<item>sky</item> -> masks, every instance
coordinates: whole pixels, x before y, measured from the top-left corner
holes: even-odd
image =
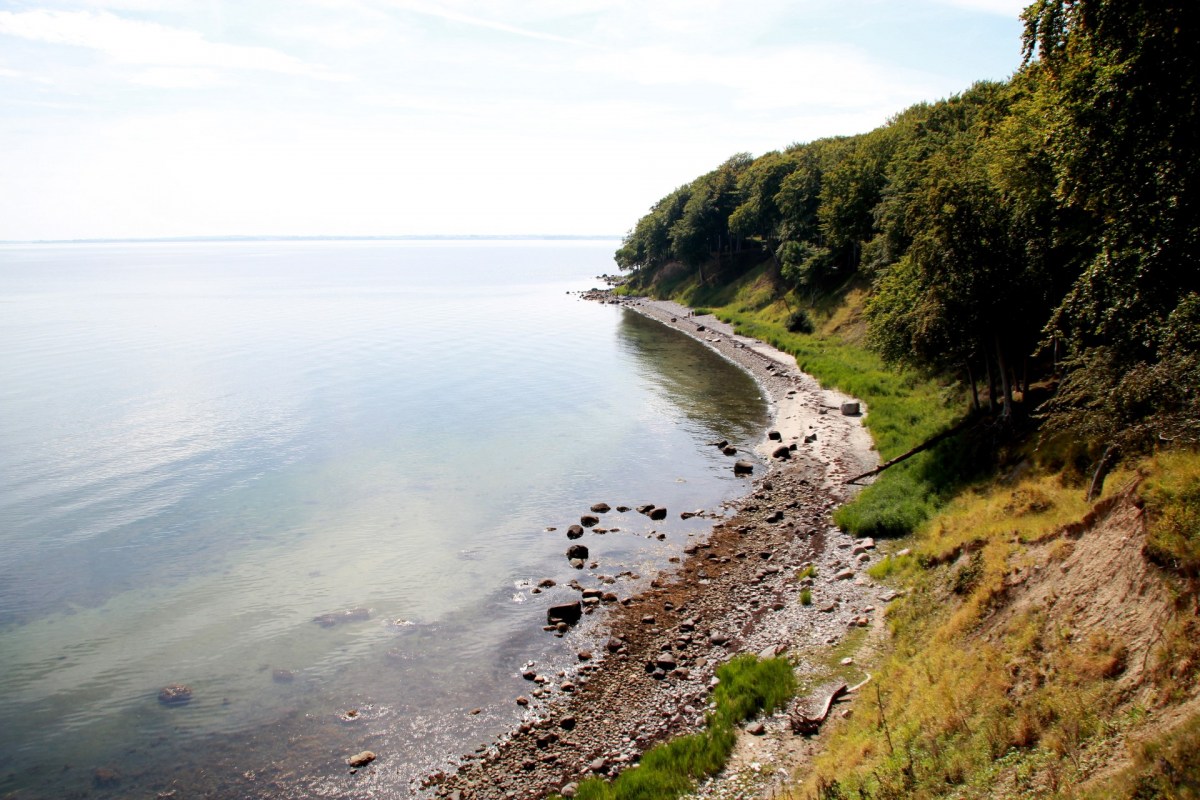
[[[757,155],[798,142],[871,130],[913,103],[949,97],[981,79],[1005,80],[1020,64],[1021,0],[275,0],[88,0],[0,2],[0,241],[238,235],[622,235],[661,197],[742,151]]]

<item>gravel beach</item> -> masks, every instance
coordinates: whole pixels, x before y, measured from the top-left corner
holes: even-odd
[[[701,727],[715,668],[737,653],[789,654],[801,675],[857,627],[877,628],[889,592],[864,574],[877,557],[873,542],[855,540],[834,527],[829,514],[855,491],[845,480],[878,464],[862,414],[843,414],[843,404],[858,401],[819,386],[812,377],[799,372],[794,359],[756,340],[735,335],[730,327],[710,316],[696,317],[676,303],[585,292],[584,299],[621,305],[694,337],[753,374],[770,403],[774,423],[757,450],[771,465],[768,474],[754,474],[752,488],[730,517],[716,523],[708,537],[689,543],[682,561],[655,578],[646,590],[604,611],[601,636],[581,637],[576,669],[539,673],[537,664],[529,666],[530,694],[513,700],[527,708],[523,723],[482,752],[464,756],[455,769],[429,775],[416,790],[427,796],[455,798],[539,798],[558,791],[570,796],[579,781],[591,775],[613,776],[635,764],[646,748]],[[791,778],[781,764],[795,764],[813,744],[791,730],[787,716],[822,700],[819,688],[774,717],[747,728],[727,769],[698,788],[697,797],[753,797],[772,793]],[[798,577],[810,562],[817,568],[814,577]],[[813,602],[804,606],[798,596],[807,587]]]

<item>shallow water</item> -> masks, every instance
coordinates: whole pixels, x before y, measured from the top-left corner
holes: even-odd
[[[0,789],[56,798],[77,791],[122,794],[196,788],[221,796],[347,794],[345,756],[368,747],[381,753],[377,794],[406,796],[409,779],[451,754],[469,751],[517,719],[522,663],[568,664],[583,630],[559,640],[541,630],[547,604],[575,596],[563,586],[533,594],[540,578],[596,584],[598,575],[653,571],[711,521],[678,519],[677,511],[719,507],[746,489],[711,441],[724,438],[749,448],[762,434],[767,408],[750,378],[694,341],[620,308],[584,302],[571,295],[610,269],[614,242],[264,242],[0,247]],[[605,515],[602,525],[622,530],[583,538],[599,567],[578,573],[565,562],[565,527],[601,499],[613,505],[664,504],[673,512],[662,524],[635,513]],[[159,686],[189,684],[194,699],[180,708],[157,703]],[[322,627],[315,617],[361,608],[345,622]],[[624,577],[613,586],[624,596],[639,584]]]

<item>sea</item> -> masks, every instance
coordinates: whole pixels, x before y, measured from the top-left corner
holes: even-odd
[[[601,609],[564,634],[545,629],[547,607],[580,597],[569,581],[627,596],[643,588],[750,488],[713,442],[727,439],[750,457],[768,422],[767,402],[748,375],[691,339],[621,307],[579,298],[613,268],[614,240],[470,240],[203,241],[0,245],[0,797],[392,797],[417,795],[422,776],[473,753],[538,709],[513,702],[534,687],[520,676],[525,667],[571,675],[580,650],[604,635]],[[567,528],[601,501],[613,507],[582,539],[568,540]],[[371,768],[352,773],[345,760],[363,749],[377,753]],[[655,522],[634,509],[646,503],[668,508],[667,519]],[[581,570],[564,555],[575,542],[590,550]],[[160,691],[182,686],[188,702],[162,703]]]

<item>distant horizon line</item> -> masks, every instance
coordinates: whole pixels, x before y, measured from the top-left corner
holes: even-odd
[[[538,240],[553,241],[620,240],[623,236],[610,234],[585,235],[579,234],[407,234],[403,235],[233,235],[201,236],[131,237],[97,237],[62,239],[1,240],[0,244],[74,244],[228,242],[276,241],[505,241]]]

